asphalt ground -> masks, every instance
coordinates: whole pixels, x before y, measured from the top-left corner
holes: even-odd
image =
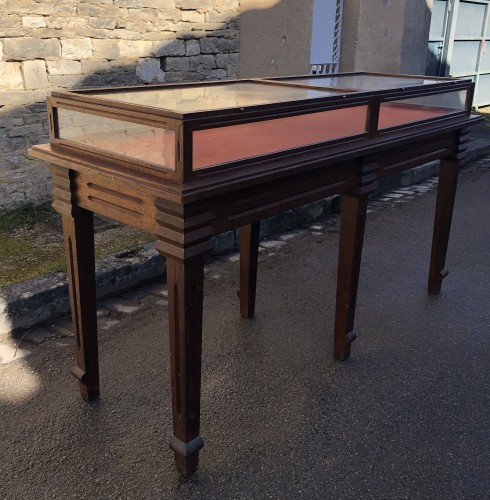
[[[207,267],[205,286],[202,407],[201,432],[205,442],[198,472],[189,480],[178,479],[167,443],[172,431],[166,309],[164,296],[146,289],[126,298],[138,307],[100,319],[101,400],[90,405],[79,399],[76,382],[67,371],[73,356],[69,338],[52,338],[35,345],[23,345],[31,354],[0,366],[0,498],[11,499],[153,499],[263,499],[353,499],[490,499],[490,159],[486,159],[465,170],[460,179],[447,262],[450,271],[440,296],[429,296],[426,291],[435,190],[377,205],[368,216],[356,316],[357,339],[348,362],[338,363],[331,356],[334,316],[338,222],[331,218],[267,244],[260,254],[256,317],[250,320],[241,319],[237,310],[238,263],[236,257],[217,260]]]

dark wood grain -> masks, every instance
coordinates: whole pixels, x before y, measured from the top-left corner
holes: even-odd
[[[258,253],[260,229],[260,221],[240,228],[240,288],[238,292],[238,296],[240,300],[240,315],[245,318],[254,316],[255,308],[257,273]]]
[[[341,199],[341,218],[339,248],[337,283],[336,306],[334,334],[334,358],[343,361],[350,356],[350,345],[357,335],[354,331],[354,321],[364,233],[368,196],[366,194],[361,196],[353,195],[343,195]]]

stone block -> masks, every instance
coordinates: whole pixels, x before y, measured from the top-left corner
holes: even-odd
[[[74,31],[79,28],[87,28],[87,19],[84,17],[59,17],[51,16],[47,18],[47,26],[48,28],[65,30],[64,36],[61,38],[77,38],[73,34]],[[68,32],[70,35],[66,36]]]
[[[72,39],[67,39],[61,40],[62,50],[62,59],[68,59],[75,60],[88,59],[92,57],[92,39],[88,38]]]
[[[49,83],[47,75],[46,64],[45,60],[35,60],[31,61],[25,61],[21,63],[22,70],[24,81],[24,85],[26,89],[30,90],[34,90],[49,87]]]
[[[96,79],[96,75],[90,75],[90,81],[91,82],[87,83],[87,78],[81,75],[50,75],[49,78],[50,83],[53,87],[68,88],[78,88],[82,86],[97,86],[98,83]]]
[[[46,61],[47,69],[50,75],[76,75],[81,74],[82,70],[82,64],[80,61],[68,60],[60,60],[56,61]]]
[[[22,23],[23,27],[28,28],[42,28],[46,27],[45,18],[42,16],[23,16],[22,19]]]
[[[118,40],[92,40],[93,52],[93,57],[100,59],[117,59],[120,54],[120,48]]]
[[[111,73],[107,73],[100,76],[101,80],[101,85],[106,86],[136,85],[141,82],[137,79],[135,71],[126,72],[122,71],[123,72]]]
[[[111,72],[134,72],[136,65],[139,61],[139,58],[131,58],[120,58],[116,60],[109,61],[109,67]]]
[[[7,16],[3,16],[1,24],[2,29],[9,28],[18,28],[22,26],[22,18],[18,15],[10,15],[10,14]]]
[[[207,70],[216,68],[216,61],[213,55],[206,54],[206,55],[191,56],[189,59],[190,67],[191,70]]]
[[[141,0],[142,6],[148,8],[152,8],[164,10],[175,9],[175,0],[166,0],[163,5],[161,0]]]
[[[212,0],[176,0],[175,5],[178,8],[182,10],[196,10],[200,12],[204,12],[214,8]]]
[[[9,130],[8,137],[20,137],[24,138],[26,136],[43,134],[44,130],[42,122],[35,124],[16,127],[10,131]]]
[[[164,61],[165,71],[189,71],[189,58],[185,57],[166,57]],[[194,57],[199,57],[198,55]]]
[[[139,61],[136,67],[136,75],[143,83],[165,82],[165,74],[162,70],[160,60],[155,58],[144,58]]]
[[[182,56],[186,54],[186,48],[185,41],[181,40],[171,40],[173,41],[164,42],[163,44],[155,43],[155,47],[154,50],[155,56],[159,57],[166,56]]]
[[[166,72],[165,75],[165,82],[168,83],[172,83],[181,82],[185,80],[184,75],[184,73],[180,72]]]
[[[214,8],[217,12],[222,13],[233,11],[237,11],[237,14],[240,7],[240,1],[238,0],[214,0]]]
[[[114,38],[118,38],[126,40],[141,40],[143,37],[142,33],[125,29],[114,29],[111,33],[111,34]]]
[[[216,57],[217,66],[220,68],[225,68],[229,66],[238,66],[239,62],[239,54],[235,53],[231,54],[217,54]]]
[[[227,12],[223,13],[219,13],[213,10],[210,10],[206,15],[206,20],[213,23],[228,23],[234,21],[235,17],[236,16],[232,14],[234,13]],[[238,14],[237,12],[236,17]]]
[[[0,89],[5,90],[24,90],[23,80],[20,63],[16,62],[0,62]]]
[[[114,18],[106,18],[90,17],[89,20],[89,25],[95,28],[102,29],[114,29],[116,26],[116,19]]]
[[[3,59],[3,44],[1,40],[0,42],[0,61],[4,60]]]
[[[90,59],[81,61],[81,72],[85,74],[89,74],[104,73],[109,71],[110,65],[109,61],[106,59]]]
[[[185,22],[192,22],[192,23],[196,22],[198,23],[205,22],[205,14],[203,13],[192,10],[185,10],[183,11],[182,12],[182,16],[181,20]]]
[[[206,37],[199,40],[200,45],[202,54],[214,54],[223,53],[234,52],[238,50],[239,44],[238,40],[231,40],[222,38],[214,37]]]
[[[198,41],[196,40],[188,40],[184,43],[186,43],[186,55],[188,56],[192,56],[200,54],[200,46]]]
[[[121,7],[117,5],[107,5],[101,4],[98,2],[94,4],[82,3],[78,3],[78,16],[82,16],[100,18],[105,18],[126,19],[128,15],[128,9]]]
[[[200,72],[192,71],[184,74],[184,76],[183,81],[190,82],[195,82],[202,81],[206,80],[206,73],[204,72]]]
[[[227,73],[226,70],[222,69],[215,69],[213,70],[212,70],[208,78],[206,79],[224,79],[227,77]]]
[[[151,41],[137,40],[139,41],[129,40],[125,41],[121,40],[119,43],[120,57],[131,57],[135,58],[153,56],[153,42]]]
[[[62,36],[62,30],[60,29],[48,28],[39,28],[37,29],[33,29],[32,32],[33,36],[37,39],[46,39],[61,38]]]
[[[61,46],[58,39],[44,39],[40,40],[35,38],[12,38],[3,40],[4,60],[17,61],[40,59],[55,59],[61,57]]]

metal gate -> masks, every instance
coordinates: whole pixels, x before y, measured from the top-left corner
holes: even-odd
[[[440,76],[471,77],[476,85],[475,95],[473,105],[478,107],[490,104],[490,0],[433,0],[433,7],[429,38],[427,70],[428,75]]]

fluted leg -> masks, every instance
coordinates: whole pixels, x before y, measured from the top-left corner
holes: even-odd
[[[198,468],[198,455],[203,443],[199,433],[200,421],[201,354],[202,344],[203,280],[204,257],[200,256],[188,261],[183,261],[167,255],[168,308],[169,320],[171,375],[173,414],[173,436],[170,442],[170,448],[174,451],[177,470],[183,477],[191,474]]]
[[[72,317],[75,341],[76,365],[70,371],[79,381],[81,394],[84,399],[91,400],[96,399],[99,395],[99,376],[96,301],[94,240],[93,214],[87,210],[75,209],[73,216],[65,213],[62,217],[69,287]]]

